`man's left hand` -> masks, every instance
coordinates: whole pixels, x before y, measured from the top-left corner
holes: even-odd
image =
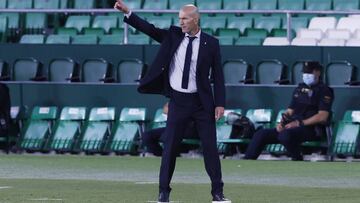
[[[294,120],[296,121],[293,121],[289,123],[286,125],[285,126],[286,130],[287,129],[298,127],[300,126],[300,124],[298,120]]]
[[[216,107],[215,110],[215,117],[216,121],[220,119],[224,114],[224,107]]]

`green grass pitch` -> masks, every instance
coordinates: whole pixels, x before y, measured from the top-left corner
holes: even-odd
[[[160,162],[160,158],[148,158],[121,156],[39,155],[0,155],[0,203],[45,202],[75,202],[97,203],[101,202],[134,203],[141,203],[155,200],[158,192],[158,173]],[[223,177],[225,184],[225,195],[235,203],[315,203],[360,203],[360,164],[355,162],[302,162],[280,161],[256,161],[230,160],[222,160]],[[179,158],[173,179],[171,198],[173,202],[194,203],[211,202],[209,179],[205,171],[202,159]]]

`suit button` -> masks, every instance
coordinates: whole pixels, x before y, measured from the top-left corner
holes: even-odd
[[[166,68],[162,68],[162,71],[166,70],[164,69]]]

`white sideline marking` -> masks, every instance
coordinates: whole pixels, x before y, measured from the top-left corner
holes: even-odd
[[[157,184],[157,182],[135,182],[135,184]]]
[[[55,199],[43,198],[39,198],[37,199],[28,199],[31,201],[63,201],[63,199]]]
[[[8,186],[0,186],[0,189],[10,189],[14,187]]]

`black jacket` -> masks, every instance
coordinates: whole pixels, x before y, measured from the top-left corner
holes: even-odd
[[[144,78],[140,80],[140,84],[137,90],[141,93],[154,94],[160,94],[170,97],[169,67],[174,54],[185,36],[180,27],[172,26],[168,29],[169,30],[156,28],[155,26],[140,18],[136,14],[132,13],[129,18],[124,17],[124,21],[138,30],[146,34],[155,40],[161,43],[160,48],[150,68]],[[220,47],[217,39],[203,32],[202,31],[200,38],[200,42],[196,73],[196,82],[199,95],[204,108],[209,111],[214,111],[215,106],[225,106],[225,90],[223,72],[222,73],[221,62]],[[211,74],[214,81],[214,95],[212,90],[209,77]]]

